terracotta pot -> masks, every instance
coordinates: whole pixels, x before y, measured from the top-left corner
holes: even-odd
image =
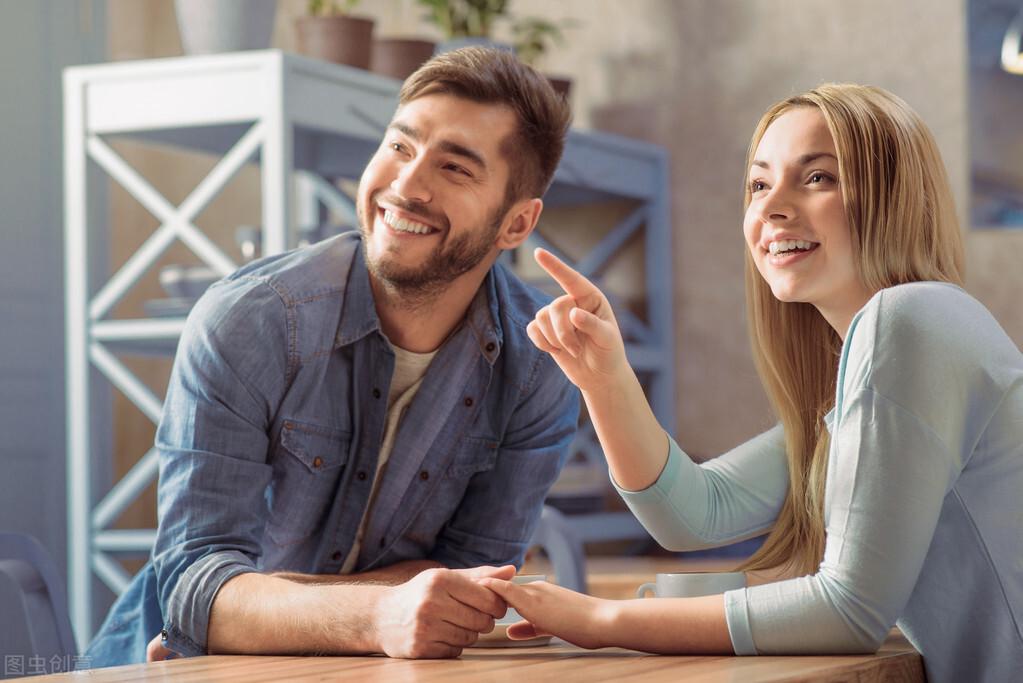
[[[553,76],[548,76],[548,79],[555,92],[567,99],[569,98],[572,84],[572,80],[568,78]]]
[[[435,43],[425,40],[393,38],[373,40],[372,51],[371,70],[376,73],[403,81],[434,54]]]
[[[374,20],[344,15],[324,17],[299,17],[296,22],[297,51],[307,56],[364,69],[369,69],[371,54],[372,35]]]

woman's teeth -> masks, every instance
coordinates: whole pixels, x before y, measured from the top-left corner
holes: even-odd
[[[796,250],[803,251],[808,250],[815,245],[815,243],[802,240],[781,240],[769,243],[769,252],[773,255]]]
[[[426,234],[433,232],[433,228],[426,225],[405,219],[399,217],[389,210],[385,210],[383,219],[386,224],[396,231],[401,232],[406,232],[418,234]]]

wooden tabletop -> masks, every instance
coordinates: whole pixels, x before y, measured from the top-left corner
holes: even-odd
[[[208,656],[32,678],[33,681],[87,681],[94,683],[163,680],[230,683],[244,683],[311,680],[350,680],[385,683],[472,681],[555,683],[615,681],[646,682],[691,681],[710,682],[809,681],[829,683],[852,681],[867,683],[874,681],[925,682],[921,658],[900,634],[893,633],[879,652],[872,656],[742,657],[702,656],[689,657],[650,655],[616,648],[588,651],[555,640],[548,646],[524,648],[469,648],[456,660],[398,660],[381,656],[359,657]]]

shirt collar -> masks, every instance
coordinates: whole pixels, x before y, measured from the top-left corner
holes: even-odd
[[[375,331],[381,332],[361,243],[356,248],[350,268],[334,345],[334,349],[354,343]],[[499,302],[495,280],[499,266],[495,264],[489,271],[471,303],[464,321],[479,346],[481,353],[491,365],[497,360],[503,340],[503,331],[500,325]]]

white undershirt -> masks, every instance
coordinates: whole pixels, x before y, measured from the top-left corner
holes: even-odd
[[[391,453],[398,428],[405,413],[419,389],[430,363],[437,352],[423,353],[416,353],[399,348],[389,343],[395,355],[395,366],[388,394],[388,409],[386,419],[384,436],[380,450],[370,496],[352,546],[340,571],[341,575],[352,573],[356,563],[381,480]]]

